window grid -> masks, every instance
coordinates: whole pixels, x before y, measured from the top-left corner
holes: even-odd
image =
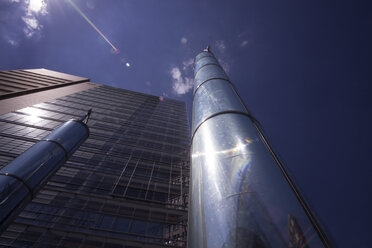
[[[0,116],[0,163],[7,163],[69,118],[83,116],[88,108],[93,107],[92,118],[88,124],[91,130],[90,137],[56,173],[6,230],[0,236],[0,245],[19,247],[44,245],[84,247],[88,245],[99,247],[135,247],[136,242],[140,241],[140,248],[144,244],[148,247],[186,247],[187,206],[189,166],[189,131],[184,104],[173,100],[159,101],[158,97],[102,86],[77,93]],[[33,112],[37,113],[38,118],[33,118]]]

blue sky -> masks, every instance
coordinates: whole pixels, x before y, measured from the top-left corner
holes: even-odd
[[[113,49],[72,6],[67,0],[46,0],[41,3],[30,1],[0,0],[0,70],[39,68],[44,68],[90,78],[94,82],[186,101],[190,112],[192,97],[192,58],[209,44],[252,113],[263,124],[265,132],[312,207],[339,247],[369,247],[372,215],[370,210],[372,206],[371,131],[371,108],[372,8],[368,1],[329,1],[319,0],[309,1],[281,0],[254,1],[184,0],[141,0],[73,1],[121,53],[116,53]]]

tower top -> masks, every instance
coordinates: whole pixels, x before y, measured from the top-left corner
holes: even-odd
[[[206,45],[208,46],[202,51],[209,52],[210,52],[210,45]]]

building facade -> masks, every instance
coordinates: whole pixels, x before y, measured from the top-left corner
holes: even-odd
[[[45,185],[0,235],[0,245],[6,247],[165,247],[186,247],[186,234],[188,201],[189,163],[189,130],[185,103],[169,99],[91,83],[87,79],[45,70],[3,72],[0,76],[0,87],[4,96],[0,102],[0,166],[4,166],[54,129],[70,118],[83,116],[90,108],[92,112],[89,122],[90,134],[88,139]],[[29,85],[49,81],[49,85],[25,88],[17,92],[10,92],[9,84],[15,89],[21,85]]]

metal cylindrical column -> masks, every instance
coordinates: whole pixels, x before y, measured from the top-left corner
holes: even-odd
[[[212,53],[207,49],[196,56],[195,63],[194,94],[192,124],[192,158],[188,239],[188,247],[313,247],[324,247],[316,229],[278,165],[269,149],[264,138],[257,128],[255,121],[245,107],[232,84]]]
[[[0,219],[1,229],[5,227],[8,221],[18,209],[30,199],[32,199],[33,195],[39,190],[53,173],[70,157],[89,136],[89,129],[86,123],[88,116],[85,121],[79,120],[70,120],[59,127],[43,139],[34,145],[10,163],[0,170]]]

